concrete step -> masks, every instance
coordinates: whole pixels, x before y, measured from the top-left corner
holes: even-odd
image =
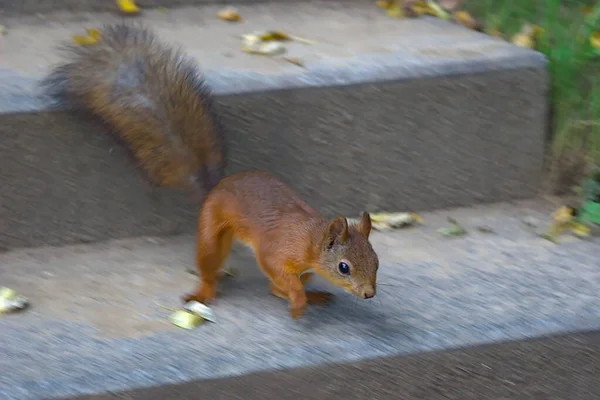
[[[248,254],[238,248],[229,263],[240,271],[239,277],[222,281],[214,310],[218,321],[186,332],[167,323],[169,312],[158,305],[177,307],[180,295],[192,288],[196,280],[185,270],[192,265],[193,237],[185,236],[163,239],[140,238],[58,248],[20,249],[0,255],[0,282],[31,298],[32,308],[25,312],[0,317],[0,398],[10,400],[46,399],[248,374],[254,372],[401,355],[566,332],[600,328],[600,271],[597,258],[600,239],[580,240],[565,235],[557,246],[523,228],[523,218],[543,222],[558,203],[531,201],[423,214],[426,225],[392,233],[374,233],[372,242],[381,259],[378,296],[371,300],[358,300],[338,291],[332,305],[310,308],[298,323],[288,318],[286,302],[267,294],[267,284]],[[446,225],[446,216],[454,217],[470,231],[464,238],[441,237],[435,230]],[[484,225],[492,228],[494,233],[480,233],[476,228]],[[310,286],[328,288],[318,280]]]
[[[206,70],[207,79],[216,91],[229,133],[231,172],[258,167],[273,172],[289,183],[314,206],[327,214],[357,214],[362,210],[431,209],[529,197],[537,192],[541,178],[547,107],[547,79],[544,56],[437,19],[399,20],[387,18],[373,3],[270,3],[238,7],[245,18],[242,24],[229,24],[215,18],[216,6],[149,11],[139,18],[157,30],[165,41],[182,45]],[[150,188],[138,174],[121,149],[100,125],[74,117],[67,111],[49,113],[34,84],[58,60],[56,45],[87,28],[118,20],[114,14],[58,13],[39,17],[5,18],[8,34],[3,38],[0,62],[0,123],[4,130],[0,148],[1,215],[0,245],[5,248],[69,244],[135,236],[193,233],[197,209],[184,194]],[[271,58],[241,53],[239,35],[259,29],[280,29],[317,42],[314,46],[292,42],[287,55],[304,60],[305,69],[289,63],[279,57]]]
[[[105,12],[118,13],[118,7],[115,0],[23,0],[19,1],[7,0],[0,0],[0,9],[4,15],[13,16],[17,16],[47,13],[59,11],[82,12]],[[158,8],[175,8],[189,6],[218,5],[221,7],[234,5],[255,5],[271,1],[275,3],[297,3],[299,0],[234,0],[230,1],[226,0],[134,0],[136,5],[143,11]],[[315,3],[324,2],[329,0],[303,0],[303,1]]]
[[[256,400],[289,398],[291,392],[313,400],[328,400],[332,399],[359,400],[370,398],[381,400],[434,400],[527,399],[531,398],[593,400],[600,398],[600,386],[598,382],[600,350],[600,331],[593,331],[506,342],[468,348],[423,353],[411,356],[394,356],[344,363],[327,364],[313,367],[266,371],[247,375],[154,387],[107,394],[75,397],[70,400],[161,400],[165,399],[196,400],[200,397],[227,400]]]

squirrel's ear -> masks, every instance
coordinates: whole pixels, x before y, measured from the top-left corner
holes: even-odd
[[[331,249],[335,244],[343,244],[346,242],[348,235],[348,225],[347,221],[345,217],[338,216],[332,220],[329,224],[325,233],[325,245],[327,249]]]
[[[369,236],[371,231],[372,225],[371,219],[369,213],[365,211],[362,215],[358,225],[357,227],[360,233],[366,237],[367,239]]]

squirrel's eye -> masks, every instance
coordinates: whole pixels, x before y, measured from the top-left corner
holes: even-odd
[[[344,262],[340,262],[338,265],[338,269],[341,274],[345,275],[349,275],[350,273],[350,269],[348,265]]]

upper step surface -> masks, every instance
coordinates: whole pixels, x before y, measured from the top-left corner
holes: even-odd
[[[486,72],[511,69],[544,67],[546,59],[540,54],[465,28],[429,17],[403,20],[388,18],[373,4],[352,4],[330,2],[301,4],[273,3],[238,7],[244,19],[241,23],[227,23],[215,17],[219,7],[211,6],[175,9],[166,11],[150,10],[137,20],[156,31],[163,42],[181,46],[187,54],[198,60],[216,94],[237,94],[254,91],[330,86]],[[100,28],[105,23],[119,22],[119,16],[111,13],[58,13],[54,14],[11,18],[5,22],[8,32],[1,42],[0,75],[0,112],[39,110],[44,106],[35,87],[36,80],[47,73],[51,66],[62,60],[57,48],[59,44],[71,41],[72,35],[83,34],[86,28]],[[304,68],[285,61],[282,56],[269,57],[244,53],[241,49],[241,35],[264,30],[279,30],[315,42],[309,45],[294,41],[286,43],[288,50],[284,56],[297,58],[303,62]]]

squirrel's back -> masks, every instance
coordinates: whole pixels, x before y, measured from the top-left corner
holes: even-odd
[[[123,24],[104,26],[101,31],[101,37],[97,43],[83,46],[67,45],[63,48],[68,57],[66,62],[56,67],[42,82],[42,87],[58,105],[87,110],[107,123],[125,143],[153,182],[159,186],[186,186],[199,183],[208,191],[218,183],[224,175],[226,159],[223,128],[214,109],[212,95],[202,76],[196,63],[177,48],[168,46],[159,41],[155,34],[146,28]]]

